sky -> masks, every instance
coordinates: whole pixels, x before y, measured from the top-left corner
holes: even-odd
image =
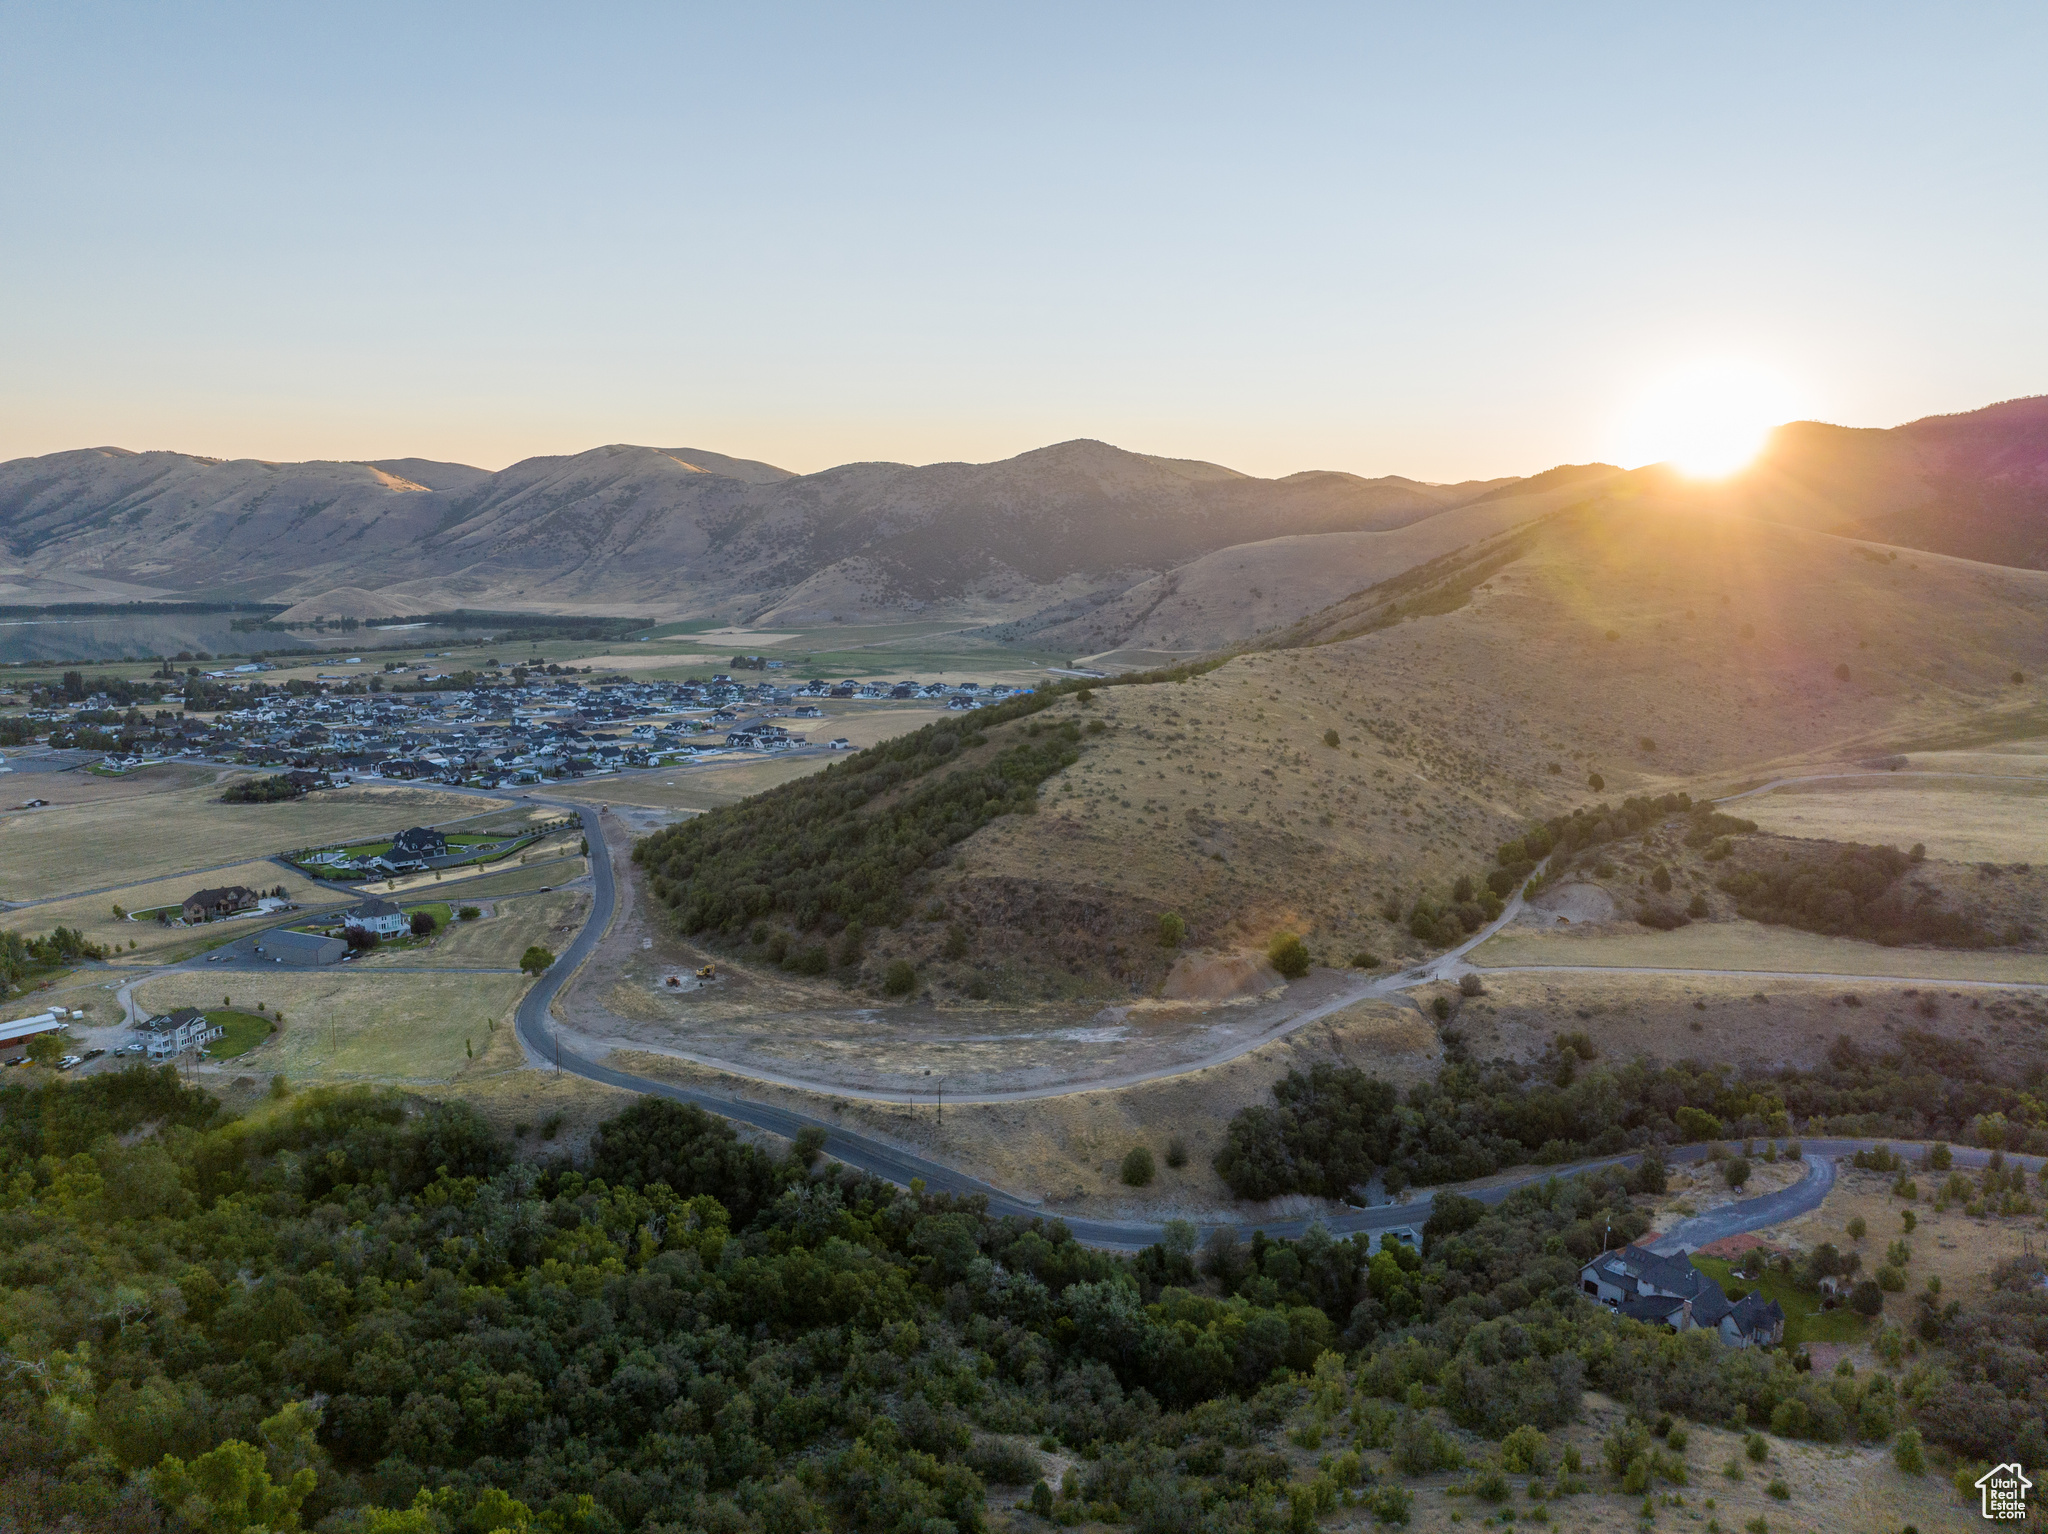
[[[808,471],[847,461],[989,460],[1076,436],[1273,475],[1314,468],[1452,481],[1663,452],[1627,425],[1674,373],[1758,378],[1776,411],[1871,427],[2048,391],[2048,124],[2039,86],[2048,8],[2032,5],[932,5],[139,5],[57,1],[0,6],[0,459],[104,444],[265,459],[431,457],[492,466],[619,441],[714,450]]]

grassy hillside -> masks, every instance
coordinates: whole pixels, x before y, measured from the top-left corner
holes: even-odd
[[[1633,795],[1709,788],[1803,764],[1850,763],[1925,739],[2042,729],[2040,673],[2048,666],[2048,575],[1917,555],[1891,558],[1826,535],[1748,519],[1667,516],[1612,502],[1560,512],[1373,586],[1210,670],[1051,693],[906,737],[818,776],[669,831],[640,857],[686,928],[773,945],[817,971],[854,966],[841,929],[862,924],[858,973],[872,984],[899,958],[942,998],[1152,990],[1177,957],[1159,941],[1161,915],[1181,915],[1193,948],[1261,947],[1280,929],[1298,931],[1321,962],[1392,958],[1428,947],[1409,920],[1417,900],[1451,902],[1460,878],[1483,879],[1499,845],[1537,820]]]

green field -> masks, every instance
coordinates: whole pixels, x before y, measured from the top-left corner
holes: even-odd
[[[218,1060],[239,1057],[267,1040],[274,1031],[273,1020],[266,1015],[255,1014],[236,1009],[215,1009],[206,1013],[208,1021],[225,1029],[223,1036],[208,1046],[208,1057]]]
[[[1819,1294],[1802,1288],[1776,1273],[1767,1273],[1760,1281],[1736,1277],[1730,1262],[1694,1256],[1695,1266],[1716,1280],[1731,1297],[1739,1292],[1758,1291],[1768,1300],[1775,1300],[1786,1314],[1784,1345],[1794,1350],[1810,1342],[1841,1343],[1859,1341],[1869,1328],[1869,1321],[1845,1305],[1831,1311],[1821,1311]]]

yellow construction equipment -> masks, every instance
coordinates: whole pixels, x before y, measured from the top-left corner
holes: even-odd
[[[715,978],[715,965],[707,964],[696,971],[696,977],[700,980],[709,980]]]

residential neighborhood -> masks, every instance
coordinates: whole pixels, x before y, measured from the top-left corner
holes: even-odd
[[[732,753],[830,749],[779,721],[823,719],[818,700],[933,704],[961,712],[1001,701],[1018,689],[974,683],[832,680],[742,682],[723,672],[705,681],[637,681],[617,675],[584,680],[491,664],[478,671],[426,675],[416,682],[348,674],[274,684],[240,672],[176,675],[87,693],[85,681],[39,693],[27,715],[57,748],[99,751],[98,768],[119,773],[165,759],[199,759],[278,769],[303,793],[359,777],[494,787],[665,766]],[[397,867],[443,854],[429,831],[420,842],[395,841],[387,857]]]

